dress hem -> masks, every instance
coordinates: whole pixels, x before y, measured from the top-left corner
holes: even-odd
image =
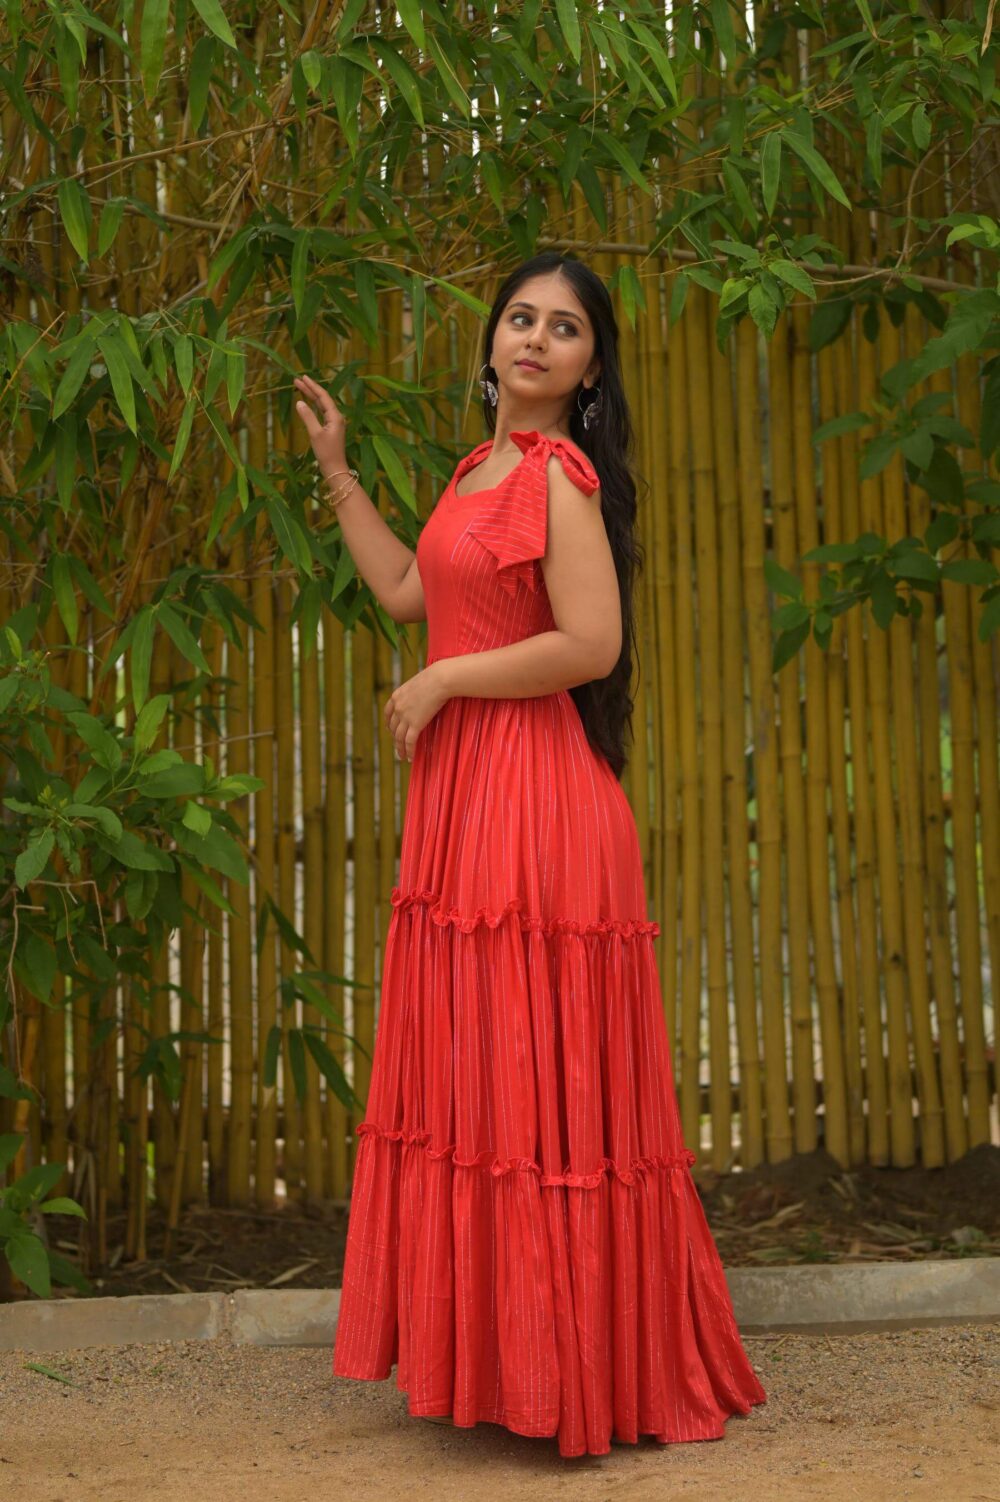
[[[630,1185],[637,1182],[637,1176],[659,1169],[670,1171],[689,1168],[697,1161],[695,1152],[686,1148],[673,1155],[654,1154],[633,1158],[626,1168],[610,1158],[603,1158],[597,1168],[585,1174],[572,1173],[568,1170],[558,1174],[546,1174],[538,1163],[526,1157],[512,1157],[502,1160],[495,1151],[486,1149],[467,1161],[454,1158],[458,1144],[450,1144],[438,1150],[430,1147],[431,1133],[425,1129],[387,1128],[372,1122],[361,1122],[355,1129],[356,1137],[372,1136],[427,1148],[427,1157],[435,1160],[449,1158],[455,1167],[488,1167],[494,1178],[516,1171],[530,1172],[538,1177],[541,1187],[597,1188],[606,1174],[611,1173],[621,1182]]]
[[[614,933],[627,940],[642,935],[658,936],[662,930],[655,920],[604,918],[588,921],[559,916],[547,918],[523,913],[523,898],[513,897],[500,910],[480,906],[472,913],[463,913],[457,907],[445,908],[439,894],[432,890],[413,889],[404,893],[398,886],[391,891],[391,904],[399,911],[421,904],[427,905],[429,915],[438,926],[451,924],[468,933],[483,924],[494,929],[510,914],[518,912],[521,928],[526,931],[533,930],[546,935],[568,933],[585,937]]]

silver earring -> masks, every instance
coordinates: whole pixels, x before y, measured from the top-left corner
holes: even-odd
[[[496,407],[498,400],[498,390],[496,385],[488,377],[484,379],[482,374],[483,370],[491,369],[488,362],[485,361],[480,371],[479,382],[484,400],[488,400],[492,406]]]
[[[600,387],[593,387],[597,394],[593,400],[587,403],[585,407],[580,407],[580,398],[584,391],[578,392],[578,410],[582,413],[584,429],[589,430],[591,424],[599,419],[602,409],[602,393]]]

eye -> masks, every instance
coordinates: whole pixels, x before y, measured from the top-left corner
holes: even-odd
[[[555,326],[558,328],[568,329],[571,334],[576,335],[577,331],[576,326],[569,322],[564,320]],[[525,312],[518,311],[511,314],[511,322],[515,321],[520,318],[530,318]]]

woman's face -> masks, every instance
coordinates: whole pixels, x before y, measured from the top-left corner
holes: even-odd
[[[494,332],[491,363],[514,406],[535,409],[551,406],[554,413],[567,409],[580,383],[593,386],[599,375],[600,361],[595,358],[595,337],[588,315],[568,283],[558,272],[533,277],[523,283],[502,311]],[[518,362],[533,360],[539,369]]]

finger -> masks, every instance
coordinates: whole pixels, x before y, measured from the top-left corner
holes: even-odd
[[[308,389],[327,416],[339,415],[337,407],[328,391],[309,377],[302,377],[308,384]]]
[[[321,426],[312,409],[304,399],[299,399],[295,405],[295,410],[305,425],[310,439],[321,430]]]

